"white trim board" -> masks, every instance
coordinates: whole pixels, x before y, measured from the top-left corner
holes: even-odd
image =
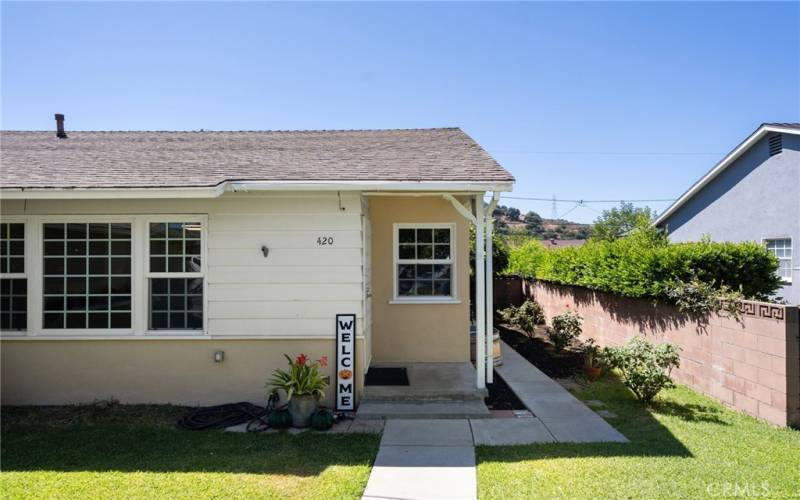
[[[405,193],[447,191],[459,192],[512,191],[513,182],[447,181],[353,181],[225,181],[215,186],[197,187],[70,188],[0,188],[0,199],[77,199],[196,198],[216,198],[226,192],[285,191],[343,191],[388,192],[396,191]]]

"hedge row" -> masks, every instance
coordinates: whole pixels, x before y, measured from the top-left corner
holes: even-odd
[[[765,300],[782,285],[776,273],[778,260],[762,246],[754,242],[734,243],[718,243],[708,241],[672,244],[655,231],[643,231],[614,241],[589,241],[581,247],[571,247],[554,250],[545,249],[538,241],[531,241],[511,250],[506,273],[562,284],[579,286],[629,297],[649,297],[665,299],[667,293],[678,282],[687,282],[697,279],[718,288],[724,285],[741,292],[747,298]]]

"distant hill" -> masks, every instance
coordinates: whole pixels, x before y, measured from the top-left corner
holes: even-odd
[[[542,239],[575,240],[582,240],[588,238],[591,230],[591,224],[584,224],[562,219],[551,219],[543,218],[534,212],[523,213],[514,207],[498,206],[493,214],[497,222],[498,233],[526,233]]]

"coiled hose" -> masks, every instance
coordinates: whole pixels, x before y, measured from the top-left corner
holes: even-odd
[[[267,418],[271,412],[276,410],[275,406],[278,401],[278,396],[273,394],[268,397],[266,408],[247,402],[234,403],[198,408],[183,416],[177,422],[178,428],[188,430],[224,429],[229,427],[247,423],[247,432],[267,430],[268,426]]]

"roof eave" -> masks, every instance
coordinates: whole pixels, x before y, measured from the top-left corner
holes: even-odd
[[[794,128],[769,125],[766,124],[761,126],[734,149],[730,152],[698,181],[694,184],[685,192],[658,217],[654,223],[655,226],[659,226],[667,220],[671,215],[715,178],[731,164],[735,161],[751,147],[768,133],[785,133],[789,134],[800,135],[800,130]]]
[[[353,191],[376,192],[481,192],[491,191],[510,192],[513,187],[513,181],[260,181],[226,181],[215,186],[199,187],[140,187],[84,188],[80,187],[68,188],[0,188],[0,198],[5,199],[139,199],[201,198],[216,198],[227,192],[278,191]]]

